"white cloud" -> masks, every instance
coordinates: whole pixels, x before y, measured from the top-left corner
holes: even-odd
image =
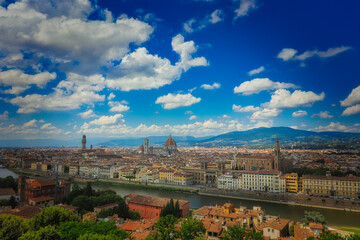
[[[198,117],[194,115],[193,115],[189,117],[189,120],[194,120]]]
[[[211,90],[220,88],[221,84],[216,82],[215,81],[212,85],[208,84],[203,84],[202,83],[201,88],[208,90]]]
[[[57,75],[55,74],[57,73],[42,72],[37,74],[29,75],[31,74],[25,74],[23,71],[15,69],[11,69],[6,71],[0,72],[0,85],[6,86],[10,86],[11,88],[4,91],[6,93],[18,95],[27,89],[33,84],[40,88],[42,88],[51,80],[55,79]]]
[[[98,116],[92,111],[94,110],[90,109],[86,111],[78,114],[81,118],[86,119],[96,117]]]
[[[170,94],[158,97],[155,103],[158,104],[162,104],[162,107],[165,109],[173,109],[186,106],[190,106],[194,104],[199,103],[201,100],[201,98],[197,98],[195,97],[191,94],[190,93],[186,94],[174,94],[168,93]]]
[[[223,21],[223,11],[218,9],[215,10],[215,11],[211,13],[210,18],[209,22],[210,21],[213,25],[214,24],[218,22]]]
[[[1,49],[7,52],[19,52],[19,50],[25,50],[34,52],[45,55],[52,59],[56,58],[79,62],[74,69],[80,69],[84,68],[89,71],[96,71],[102,65],[109,61],[121,59],[129,50],[129,43],[140,44],[148,40],[153,29],[149,24],[131,18],[129,19],[123,16],[119,18],[114,22],[98,21],[89,20],[87,16],[94,10],[89,1],[84,0],[70,1],[71,0],[45,2],[29,1],[23,0],[11,4],[6,8],[0,7],[0,31],[3,37],[0,40]],[[101,28],[101,34],[98,33]]]
[[[298,60],[303,61],[307,59],[312,57],[317,56],[321,58],[326,58],[331,57],[351,49],[351,47],[346,46],[342,46],[340,47],[330,48],[325,51],[311,50],[306,51],[299,55],[295,55],[297,54],[297,50],[290,48],[285,48],[281,50],[277,57],[280,58],[285,61],[292,60]]]
[[[125,105],[120,102],[116,102],[110,101],[109,100],[108,105],[111,107],[109,111],[114,112],[124,112],[129,110],[130,108],[130,107]]]
[[[90,122],[89,124],[96,125],[111,125],[115,124],[120,120],[122,120],[123,116],[122,114],[116,114],[112,116],[101,116],[101,117]]]
[[[185,42],[184,37],[180,34],[179,34],[174,37],[173,36],[172,42],[171,44],[174,51],[180,55],[180,61],[175,64],[185,71],[192,67],[199,66],[206,66],[210,64],[207,61],[204,57],[202,57],[193,58],[192,55],[193,54],[197,51],[197,47],[196,47],[194,42],[193,41],[189,41]]]
[[[302,110],[298,110],[298,111],[292,113],[292,116],[295,117],[303,117],[308,115],[308,113],[307,112]]]
[[[191,33],[203,29],[212,24],[215,24],[224,20],[224,14],[222,10],[218,9],[217,9],[211,13],[211,14],[204,17],[203,19],[197,20],[194,18],[187,20],[183,25],[183,29],[186,31],[184,32]]]
[[[242,83],[238,86],[234,88],[234,93],[240,93],[244,95],[249,95],[253,94],[258,93],[265,90],[271,90],[285,88],[297,88],[299,87],[295,85],[290,83],[278,82],[274,82],[272,81],[268,78],[257,78],[250,81],[246,81]]]
[[[348,107],[343,111],[342,116],[347,116],[354,115],[360,113],[360,104],[355,105],[350,107]]]
[[[24,129],[25,128],[28,128],[37,127],[37,122],[39,122],[35,119],[31,120],[30,121],[23,124]]]
[[[251,117],[251,120],[266,119],[279,116],[280,115],[282,111],[278,109],[274,108],[264,108],[264,109],[254,112]]]
[[[234,17],[235,21],[237,18],[247,16],[250,11],[257,8],[256,4],[254,3],[257,1],[253,0],[239,0],[240,4],[238,8],[235,11],[235,19]]]
[[[279,58],[285,61],[287,61],[293,58],[297,52],[297,50],[290,48],[286,48],[282,49],[280,53],[277,56],[277,58]]]
[[[43,124],[40,128],[41,129],[51,130],[55,130],[57,128],[50,123],[45,123],[47,124]]]
[[[121,62],[114,70],[109,73],[109,77],[106,81],[108,87],[125,91],[144,89],[156,89],[165,85],[170,84],[174,81],[180,78],[181,74],[192,67],[199,66],[207,66],[208,64],[206,59],[202,57],[193,58],[192,56],[197,50],[193,41],[184,42],[184,37],[180,34],[172,38],[172,49],[180,55],[180,59],[174,66],[167,58],[161,58],[158,56],[149,54],[146,48],[138,48],[136,51],[129,54],[124,57]]]
[[[256,69],[254,69],[248,72],[248,75],[252,76],[253,75],[263,72],[265,70],[264,66],[262,66]]]
[[[9,112],[8,111],[4,111],[1,115],[0,113],[0,119],[1,121],[5,121],[9,119],[8,118]]]
[[[228,115],[225,114],[220,117],[224,119],[230,118],[232,118]]]
[[[322,93],[318,95],[311,91],[307,91],[296,90],[292,93],[289,91],[285,89],[278,89],[272,94],[270,102],[266,103],[262,105],[269,108],[294,108],[302,106],[311,106],[314,102],[318,101],[322,101],[325,97],[325,93]]]
[[[329,125],[325,126],[320,126],[316,128],[312,129],[312,130],[321,132],[326,131],[346,132],[359,132],[359,129],[349,126],[344,125],[338,122],[331,122]]]
[[[316,117],[323,119],[329,119],[334,117],[335,116],[328,114],[331,112],[327,111],[321,111],[320,113],[314,114],[310,117],[314,118],[318,118]]]
[[[354,88],[344,101],[340,101],[341,105],[341,106],[346,107],[352,106],[360,103],[360,84],[358,87]]]
[[[110,93],[108,97],[107,96],[107,100],[111,100],[115,98],[116,97],[114,93]]]
[[[348,107],[343,111],[342,116],[347,116],[354,115],[360,113],[360,86],[354,88],[344,101],[340,101],[342,107]]]
[[[233,104],[232,109],[235,112],[254,112],[259,111],[262,109],[259,107],[254,107],[253,105],[242,107],[241,105],[237,105]]]

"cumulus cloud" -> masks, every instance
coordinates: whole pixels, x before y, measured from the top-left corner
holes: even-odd
[[[189,120],[194,120],[198,117],[195,115],[193,115],[189,117]]]
[[[254,107],[253,105],[247,106],[242,107],[241,105],[237,105],[233,104],[232,109],[235,112],[254,112],[259,111],[262,109],[259,107]]]
[[[307,112],[302,110],[298,110],[298,111],[292,113],[292,116],[295,117],[303,117],[308,115],[308,113]]]
[[[130,108],[130,107],[125,105],[120,102],[109,101],[108,104],[111,107],[109,111],[114,112],[124,112],[129,110]]]
[[[248,72],[248,75],[252,76],[253,75],[263,72],[265,70],[264,66],[262,66],[256,69],[254,69]]]
[[[278,109],[274,108],[265,108],[263,109],[262,109],[253,113],[251,117],[251,120],[266,119],[276,117],[280,115],[282,111]]]
[[[92,105],[97,102],[104,101],[106,96],[100,95],[96,91],[101,91],[104,87],[104,78],[100,75],[84,76],[73,73],[70,73],[67,80],[61,81],[54,90],[54,92],[47,95],[35,94],[31,94],[24,96],[20,96],[8,100],[11,104],[19,106],[18,113],[28,113],[37,112],[41,110],[60,111],[76,109],[83,105]]]
[[[115,124],[120,120],[122,120],[123,116],[122,114],[116,114],[112,116],[101,116],[101,117],[90,122],[89,124],[96,125],[111,125]]]
[[[114,93],[110,93],[108,97],[107,96],[107,100],[111,100],[115,98],[116,97]]]
[[[201,88],[208,90],[212,90],[220,88],[221,84],[216,82],[215,81],[212,85],[208,84],[203,84],[202,83]]]
[[[157,104],[161,104],[164,109],[173,109],[181,107],[190,106],[194,104],[199,103],[201,100],[201,98],[197,98],[195,97],[191,94],[190,93],[186,94],[173,94],[169,93],[169,94],[162,96],[158,97],[155,103]]]
[[[325,93],[322,93],[318,95],[311,91],[306,91],[296,90],[292,93],[289,91],[285,89],[278,89],[271,95],[271,99],[269,103],[264,103],[263,106],[270,108],[294,108],[302,106],[311,106],[314,102],[321,101],[325,98]]]
[[[96,117],[98,116],[92,111],[94,110],[90,109],[86,111],[78,114],[81,118],[86,119]]]
[[[43,124],[40,128],[41,129],[51,130],[55,130],[57,128],[50,123],[45,123],[47,124]]]
[[[133,43],[140,44],[148,40],[154,29],[148,24],[135,19],[123,17],[118,19],[114,22],[98,21],[94,21],[88,20],[87,15],[91,13],[93,9],[89,1],[84,0],[72,1],[68,0],[64,1],[55,1],[36,4],[36,1],[29,1],[23,0],[11,4],[6,8],[0,7],[0,31],[4,37],[0,39],[1,46],[0,48],[6,52],[17,52],[24,50],[36,52],[40,54],[44,54],[52,59],[60,58],[79,63],[76,67],[76,69],[86,68],[90,72],[109,61],[121,59],[129,50],[129,44]],[[101,34],[98,33],[101,28]]]
[[[238,86],[234,88],[234,93],[240,93],[244,95],[249,95],[253,94],[258,93],[265,90],[271,90],[285,88],[297,88],[299,87],[294,84],[281,82],[274,82],[272,81],[268,78],[257,78],[250,81],[246,81],[242,83]]]
[[[326,58],[331,57],[351,49],[351,47],[347,46],[342,46],[340,47],[330,48],[325,51],[313,50],[309,50],[299,55],[296,55],[298,51],[294,49],[290,48],[285,48],[281,50],[277,57],[285,61],[292,60],[298,60],[303,61],[309,58],[316,56],[322,58]]]
[[[35,74],[26,74],[21,70],[16,69],[13,69],[9,70],[0,72],[0,85],[6,86],[10,86],[11,88],[4,91],[5,93],[18,95],[19,94],[28,89],[31,85],[35,85],[40,88],[42,88],[51,80],[55,79],[57,75],[55,73],[43,72]]]
[[[37,127],[38,125],[37,126],[38,120],[34,119],[32,120],[31,120],[23,124],[23,127],[26,128]]]
[[[156,89],[165,85],[170,84],[174,81],[180,78],[181,74],[192,67],[199,66],[207,66],[208,64],[206,59],[202,57],[193,58],[192,56],[197,50],[194,41],[184,41],[184,37],[180,34],[172,38],[172,49],[180,55],[180,59],[174,66],[167,58],[162,58],[156,55],[149,54],[146,48],[140,48],[124,57],[119,65],[109,72],[109,76],[106,81],[108,88],[118,89],[125,91],[144,89]]]
[[[359,86],[355,88],[354,88],[348,96],[342,101],[340,101],[342,107],[348,107],[343,111],[342,116],[348,116],[360,113],[360,86]]]
[[[314,114],[310,117],[314,118],[329,119],[334,117],[332,114],[331,116],[329,111],[321,111],[320,113]]]
[[[321,132],[326,131],[344,132],[359,132],[359,129],[356,128],[351,126],[347,126],[342,124],[338,122],[331,122],[329,125],[325,126],[320,126],[316,128],[312,129],[312,130]]]
[[[355,105],[350,107],[348,107],[343,111],[342,116],[347,116],[354,115],[360,113],[360,104]]]

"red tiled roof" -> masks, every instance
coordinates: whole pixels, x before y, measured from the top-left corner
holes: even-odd
[[[15,195],[15,191],[11,188],[0,188],[0,196],[13,195]]]
[[[166,205],[170,200],[169,198],[165,198],[148,196],[135,194],[128,194],[130,195],[126,196],[126,201],[129,203],[134,203],[141,204],[145,205],[152,206],[162,207]],[[189,201],[181,200],[179,200],[179,205],[181,209],[184,205],[189,203]],[[174,203],[175,202],[178,200],[174,199]]]
[[[262,224],[258,227],[258,230],[261,231],[265,228],[267,227],[275,229],[280,231],[282,230],[289,224],[290,220],[288,219],[283,219],[280,218],[272,220],[266,222]]]
[[[30,200],[36,203],[47,201],[50,201],[55,199],[54,197],[42,196],[34,198],[30,198]]]

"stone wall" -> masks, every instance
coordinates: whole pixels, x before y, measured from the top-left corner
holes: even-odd
[[[211,188],[204,188],[199,191],[199,194],[221,195],[235,197],[241,199],[241,198],[254,199],[262,201],[271,201],[292,204],[309,205],[319,207],[332,208],[336,208],[348,210],[353,210],[360,211],[360,200],[346,200],[342,199],[326,198],[296,194],[291,194],[287,193],[283,194],[279,193],[259,192],[252,191],[236,190],[230,190]]]

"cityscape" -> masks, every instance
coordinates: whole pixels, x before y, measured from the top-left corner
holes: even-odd
[[[232,240],[360,240],[360,84],[356,77],[360,62],[360,27],[359,2],[300,1],[232,0],[125,0],[121,1],[107,0],[0,0],[0,240]]]

